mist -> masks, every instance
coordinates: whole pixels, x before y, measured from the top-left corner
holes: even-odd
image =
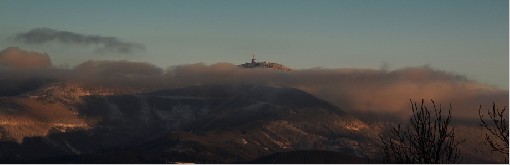
[[[451,103],[452,107],[452,115],[463,118],[477,118],[479,105],[489,108],[493,101],[501,107],[508,105],[508,91],[498,89],[470,80],[463,76],[431,68],[427,66],[402,68],[390,71],[371,69],[352,69],[348,68],[336,69],[306,69],[287,72],[253,69],[243,69],[231,64],[222,64],[209,65],[200,64],[184,65],[178,66],[167,70],[167,76],[172,77],[178,86],[191,85],[198,85],[212,83],[255,83],[298,88],[336,105],[347,111],[356,112],[370,112],[407,118],[411,113],[410,108],[410,99],[418,102],[424,98],[431,107],[430,99],[432,99],[446,111]]]
[[[229,63],[220,63],[208,65],[202,63],[173,66],[163,69],[149,63],[126,61],[98,61],[90,60],[82,63],[70,69],[51,68],[26,70],[14,69],[0,69],[0,75],[3,79],[20,77],[31,78],[35,77],[40,78],[52,79],[60,81],[69,81],[119,87],[142,88],[149,92],[154,90],[176,88],[191,86],[211,84],[261,84],[274,86],[289,87],[300,89],[336,105],[347,112],[358,113],[373,113],[400,118],[407,118],[411,113],[409,99],[419,102],[424,98],[430,107],[430,99],[432,99],[446,111],[452,105],[452,116],[467,119],[474,119],[478,117],[478,109],[481,104],[486,110],[495,102],[499,107],[508,106],[508,90],[503,90],[473,81],[461,75],[431,68],[427,66],[409,67],[391,70],[380,69],[354,69],[350,68],[328,69],[302,69],[285,72],[281,71],[262,69],[245,69]],[[16,77],[8,76],[16,72]],[[36,58],[36,56],[25,56],[29,58]]]

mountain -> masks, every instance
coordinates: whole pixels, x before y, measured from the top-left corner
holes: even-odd
[[[348,162],[352,163],[379,162],[381,157],[378,145],[379,137],[392,122],[375,119],[361,120],[338,107],[301,90],[293,88],[260,84],[214,85],[203,85],[153,91],[121,87],[108,87],[66,82],[38,81],[34,83],[25,83],[11,93],[0,98],[0,162],[5,163],[167,163],[171,162],[226,163],[246,162],[257,163],[302,163],[290,161],[295,157],[310,157],[303,162],[313,161],[317,163],[327,161],[338,163]],[[467,144],[463,144],[462,148],[466,162],[496,162],[493,155],[488,154],[484,149],[471,147]],[[457,127],[458,135],[469,138],[472,133],[483,135],[482,131],[469,126]],[[470,137],[469,144],[483,144],[482,138]]]
[[[372,144],[370,138],[358,132],[365,127],[362,122],[347,114],[339,108],[298,89],[260,85],[209,85],[156,91],[147,93],[117,94],[105,91],[85,89],[75,84],[53,84],[41,89],[14,97],[2,98],[5,103],[2,113],[12,123],[2,123],[2,138],[0,159],[9,160],[14,159],[19,161],[46,159],[56,157],[101,153],[119,148],[142,155],[170,152],[175,152],[184,155],[201,155],[202,162],[230,162],[251,160],[271,153],[291,150],[324,149],[346,153],[360,157],[364,156],[358,147],[364,144],[357,142],[365,140],[367,145]],[[15,109],[17,116],[28,116],[22,119],[9,116],[9,108]]]

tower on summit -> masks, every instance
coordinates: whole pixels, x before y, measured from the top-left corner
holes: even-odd
[[[258,62],[257,63],[255,55],[256,57],[255,49],[252,54],[252,58],[251,63],[249,62],[247,62],[243,64],[237,65],[243,68],[262,68],[278,70],[283,71],[288,71],[293,70],[281,64],[269,62],[264,61],[262,62]]]
[[[251,60],[252,64],[254,64],[256,63],[255,55],[255,51],[253,51],[252,58],[252,62]]]

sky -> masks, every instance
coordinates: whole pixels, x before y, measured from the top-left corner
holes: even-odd
[[[508,89],[509,81],[508,0],[305,0],[174,0],[149,1],[139,0],[90,0],[86,1],[68,0],[53,0],[49,1],[31,0],[1,0],[0,5],[0,50],[13,46],[28,50],[47,53],[51,58],[52,65],[73,66],[91,59],[100,60],[128,60],[152,63],[163,68],[176,65],[200,63],[211,64],[223,62],[237,64],[249,62],[254,49],[259,61],[277,62],[296,69],[319,68],[386,68],[390,70],[424,65],[465,76],[469,79],[502,89]],[[111,51],[94,44],[74,44],[54,42],[33,43],[15,37],[38,28],[45,28],[77,36],[91,36],[98,40],[115,38],[104,42],[93,40],[97,44],[111,44],[123,46],[127,43],[132,43],[141,47],[133,52]]]

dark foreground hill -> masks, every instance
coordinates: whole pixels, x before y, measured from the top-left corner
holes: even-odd
[[[275,153],[270,155],[259,158],[255,160],[244,162],[240,163],[253,164],[366,164],[371,163],[369,159],[365,159],[350,155],[332,151],[318,150],[300,150],[298,151],[292,151]],[[381,162],[371,162],[374,163],[383,163]]]
[[[59,86],[53,86],[28,94],[13,97],[3,98],[3,114],[9,123],[3,123],[0,147],[0,158],[5,162],[87,163],[107,162],[160,163],[170,161],[183,161],[203,163],[219,163],[248,161],[273,153],[297,150],[329,150],[367,159],[375,152],[373,135],[367,134],[365,125],[357,119],[347,114],[337,107],[300,90],[292,88],[258,85],[209,85],[158,91],[140,94],[111,95],[106,92],[91,92],[72,85],[65,88],[72,92],[62,93]],[[12,118],[9,114],[8,109],[13,113],[24,118]]]

